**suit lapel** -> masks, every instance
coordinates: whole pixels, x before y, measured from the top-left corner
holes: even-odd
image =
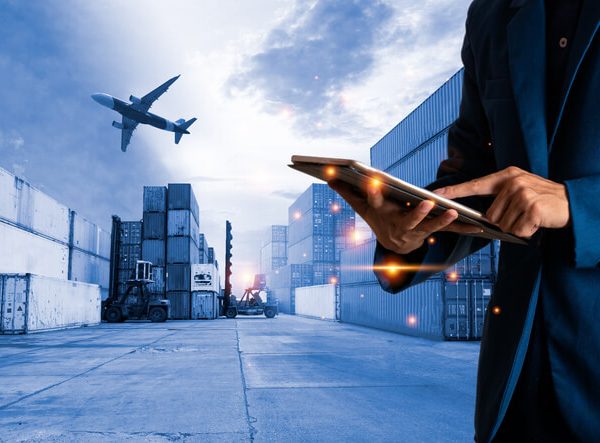
[[[507,26],[509,69],[519,117],[532,173],[545,177],[548,175],[548,147],[547,143],[545,90],[546,78],[545,22],[544,5],[544,0],[514,0],[510,7],[519,8]]]
[[[580,66],[594,38],[598,31],[600,23],[600,0],[583,0],[579,19],[576,32],[573,39],[565,74],[565,82],[566,86],[565,93],[562,99],[555,127],[553,129],[549,145],[551,150],[552,149],[557,130],[563,115],[564,108]]]

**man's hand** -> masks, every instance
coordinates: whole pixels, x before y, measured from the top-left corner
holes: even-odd
[[[486,213],[487,219],[505,232],[526,238],[531,237],[540,227],[551,228],[562,228],[568,225],[570,217],[569,203],[565,186],[530,173],[517,167],[509,167],[499,172],[457,185],[436,189],[435,193],[449,199],[478,195],[496,195],[495,200]]]
[[[374,232],[379,242],[387,249],[400,254],[407,254],[421,247],[426,239],[437,231],[449,231],[467,234],[481,232],[481,228],[460,223],[453,223],[458,216],[456,210],[449,210],[438,216],[429,219],[425,219],[435,204],[430,201],[424,201],[411,210],[392,201],[385,199],[377,185],[370,186],[366,196],[358,192],[351,186],[343,182],[334,180],[329,182],[330,187],[341,195],[352,207],[369,225]]]

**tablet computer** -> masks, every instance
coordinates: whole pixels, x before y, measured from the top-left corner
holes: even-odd
[[[518,244],[526,245],[527,241],[511,234],[504,232],[487,220],[480,212],[451,200],[445,198],[427,190],[413,185],[379,170],[363,164],[357,161],[348,159],[293,155],[289,167],[325,181],[340,180],[351,185],[361,192],[374,183],[380,186],[386,198],[391,198],[407,208],[413,207],[424,200],[431,200],[435,205],[431,211],[429,216],[436,216],[450,209],[456,210],[458,214],[457,221],[481,227],[482,232],[468,235],[500,240]]]

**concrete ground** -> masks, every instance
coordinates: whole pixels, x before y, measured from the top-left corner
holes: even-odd
[[[270,321],[263,317],[208,321],[173,321],[162,324],[135,322],[19,336],[0,336],[0,442],[116,442],[120,441],[251,442],[473,442],[473,414],[478,342],[437,342],[343,324],[282,315]]]

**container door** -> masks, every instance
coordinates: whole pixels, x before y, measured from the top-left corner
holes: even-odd
[[[471,301],[469,295],[469,280],[458,280],[457,282],[445,282],[445,304],[444,327],[444,334],[446,339],[457,340],[467,340],[470,338],[471,324]]]
[[[26,333],[26,327],[27,278],[23,276],[8,276],[3,279],[2,286],[2,312],[1,332],[6,333]]]

